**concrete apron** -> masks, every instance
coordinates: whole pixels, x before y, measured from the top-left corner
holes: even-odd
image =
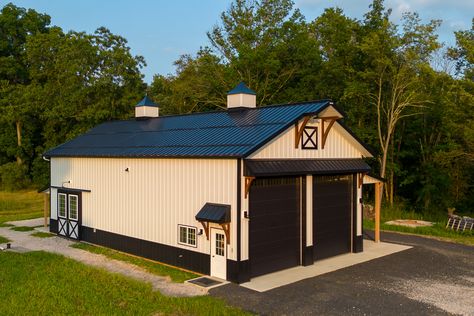
[[[239,285],[243,287],[260,292],[265,292],[269,290],[293,283],[309,278],[335,271],[344,268],[355,265],[375,259],[412,248],[411,246],[402,245],[382,242],[378,243],[371,241],[364,240],[364,251],[360,253],[349,253],[326,259],[315,262],[313,265],[304,267],[300,266],[276,272],[253,278],[248,282]]]

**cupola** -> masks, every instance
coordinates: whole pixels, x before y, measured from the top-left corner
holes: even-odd
[[[157,117],[159,116],[159,108],[158,104],[154,103],[147,95],[135,106],[135,118],[141,118],[143,119]]]
[[[227,109],[242,107],[247,108],[256,108],[256,93],[252,90],[246,86],[244,82],[240,82],[235,88],[228,92],[227,97]]]

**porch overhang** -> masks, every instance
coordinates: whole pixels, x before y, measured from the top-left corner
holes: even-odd
[[[230,235],[229,228],[230,230],[231,212],[231,205],[212,203],[205,203],[205,204],[197,214],[196,213],[195,219],[200,222],[204,229],[207,239],[209,239],[209,223],[216,223],[220,225],[224,231],[228,245],[230,242]]]
[[[274,160],[260,159],[248,159],[243,161],[245,162],[244,175],[250,177],[273,176],[318,174],[322,175],[329,174],[358,173],[366,173],[371,170],[370,166],[362,159],[281,159]]]

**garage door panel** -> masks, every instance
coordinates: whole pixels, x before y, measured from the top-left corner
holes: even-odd
[[[250,217],[249,230],[249,253],[251,269],[251,275],[255,276],[264,274],[295,266],[299,264],[300,249],[299,204],[299,178],[295,177],[286,177],[284,178],[258,178],[254,181],[250,190],[250,206],[249,213]]]
[[[352,175],[344,176],[317,176],[313,177],[313,243],[315,260],[322,259],[344,253],[350,252],[351,234]]]

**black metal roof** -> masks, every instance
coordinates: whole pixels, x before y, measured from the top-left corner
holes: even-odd
[[[300,103],[249,108],[230,109],[226,111],[210,112],[171,116],[165,116],[143,120],[133,120],[107,122],[94,127],[86,133],[54,148],[45,153],[45,157],[179,157],[245,157],[254,152],[305,115],[312,114],[316,115],[332,103],[327,100]]]
[[[256,95],[256,92],[247,87],[244,82],[240,82],[235,88],[228,92],[228,95],[239,94],[247,94]]]
[[[247,176],[262,176],[285,175],[325,174],[336,174],[349,173],[368,172],[372,169],[361,159],[317,159],[319,160],[310,159],[272,160],[262,159],[249,159],[244,161],[245,165],[244,174]]]
[[[195,217],[197,221],[201,221],[217,223],[230,223],[231,219],[230,213],[231,209],[230,205],[210,203],[206,203],[198,213]]]
[[[137,107],[144,106],[155,107],[159,107],[159,105],[155,103],[146,95],[145,96],[136,106]]]

